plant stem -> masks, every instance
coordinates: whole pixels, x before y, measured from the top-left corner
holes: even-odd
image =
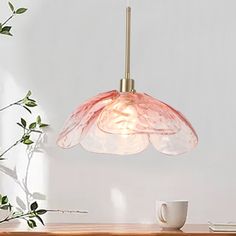
[[[60,209],[56,210],[49,210],[51,209],[47,210],[47,212],[52,212],[57,213],[55,212],[60,213],[89,213],[87,211],[73,210],[58,210]]]
[[[8,105],[7,106],[0,109],[0,112],[4,110],[9,108],[10,107],[14,105],[19,105],[21,104],[19,103],[23,101],[21,100],[18,101]]]
[[[23,217],[28,216],[32,214],[32,211],[28,211],[27,213],[23,213],[19,215],[15,216],[8,217],[2,220],[0,220],[0,224],[4,222],[6,222],[16,219],[20,218],[25,219],[25,218]],[[88,213],[87,211],[71,210],[46,210],[47,212],[51,212],[66,213]]]
[[[3,152],[4,153],[0,154],[0,158],[1,157],[7,153],[9,151],[15,146],[19,143],[20,143],[22,139],[21,139],[17,141]]]
[[[24,140],[24,137],[31,134],[32,130],[25,128],[24,129],[24,134],[21,138],[8,148],[1,154],[0,153],[0,158],[4,155],[14,147],[18,144]],[[10,103],[9,107],[11,105]],[[25,132],[26,129],[27,132]]]
[[[0,221],[0,223],[1,223],[12,220],[19,218],[24,218],[22,217],[27,216],[31,214],[31,212],[26,212],[28,213],[24,213],[20,215],[9,217],[6,218]]]
[[[11,19],[12,19],[15,14],[13,13],[3,24],[2,22],[2,26],[3,26]]]
[[[33,196],[31,192],[29,191],[28,187],[28,183],[29,171],[32,158],[33,158],[34,152],[37,147],[38,146],[41,139],[42,134],[39,134],[37,139],[32,149],[28,152],[27,157],[28,155],[28,160],[26,169],[25,173],[25,177],[23,181],[24,191],[27,204],[28,211],[30,208],[30,199],[29,199],[30,197],[33,198],[32,196]]]

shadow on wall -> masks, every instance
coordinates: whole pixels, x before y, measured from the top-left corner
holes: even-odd
[[[28,210],[32,201],[37,200],[45,201],[46,197],[44,193],[44,187],[42,187],[41,178],[43,178],[41,170],[44,161],[41,157],[44,152],[45,154],[44,147],[46,140],[46,135],[37,133],[31,135],[34,143],[26,147],[26,146],[16,142],[22,135],[22,129],[16,124],[22,116],[27,120],[32,119],[32,116],[20,106],[12,106],[8,109],[5,109],[0,112],[0,154],[6,153],[1,157],[6,159],[0,161],[0,173],[1,177],[0,182],[0,193],[9,196],[11,202],[14,202],[14,206],[20,211]],[[0,77],[2,80],[0,98],[1,98],[0,109],[22,98],[26,91],[19,85],[11,74],[1,67],[0,70]],[[44,168],[44,174],[47,175],[47,168]],[[38,169],[34,169],[36,165]],[[36,108],[34,109],[38,110],[40,109]],[[37,189],[41,189],[38,192]]]
[[[30,210],[30,204],[35,200],[46,200],[46,196],[43,194],[39,192],[32,192],[29,188],[28,184],[29,178],[29,173],[32,161],[35,153],[43,153],[43,144],[45,139],[45,135],[40,134],[37,140],[33,146],[29,146],[27,149],[26,153],[27,159],[24,177],[23,178],[18,176],[16,167],[15,165],[13,169],[8,167],[3,164],[2,165],[3,160],[0,164],[0,171],[14,180],[15,183],[19,186],[22,191],[24,195],[24,199],[20,199],[22,198],[20,196],[16,196],[16,202],[18,206],[19,210]]]

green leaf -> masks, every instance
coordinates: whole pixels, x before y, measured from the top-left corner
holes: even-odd
[[[14,7],[11,2],[8,2],[10,8],[13,13],[14,13]]]
[[[25,106],[22,106],[30,113],[32,113],[30,109]]]
[[[28,222],[27,223],[30,228],[34,228],[38,226],[37,225],[35,221],[31,219],[30,219],[26,221]]]
[[[41,124],[41,117],[38,115],[36,119],[37,124]]]
[[[29,139],[30,137],[30,135],[24,135],[23,137],[23,141]]]
[[[49,126],[48,124],[40,124],[39,127],[41,128]]]
[[[33,211],[35,211],[38,207],[38,205],[36,201],[34,202],[30,205],[30,209]]]
[[[1,31],[0,34],[9,35],[10,36],[14,36],[8,31]]]
[[[1,200],[1,204],[3,205],[8,203],[8,197],[7,196],[3,196]]]
[[[32,101],[26,101],[24,104],[29,107],[34,107],[38,105],[34,102]]]
[[[25,8],[20,8],[16,10],[16,14],[21,14],[25,12],[26,11],[28,10]]]
[[[44,225],[44,223],[42,219],[39,215],[35,215],[37,219],[41,222],[42,225]]]
[[[34,122],[29,125],[29,129],[34,129],[36,126],[36,122]]]
[[[26,95],[25,98],[27,98],[32,94],[30,90],[29,90]]]
[[[2,200],[2,195],[0,193],[0,203]]]
[[[25,128],[27,124],[25,120],[22,118],[21,119],[21,123],[23,126]]]
[[[28,97],[28,100],[33,102],[37,102],[35,100]]]
[[[48,210],[42,209],[38,210],[35,212],[39,215],[42,215],[48,212],[46,211]]]
[[[27,145],[30,145],[35,142],[31,141],[33,140],[27,139],[22,142]]]
[[[12,205],[10,204],[6,205],[4,205],[0,207],[0,209],[4,210],[8,210],[11,211],[12,207]]]
[[[21,124],[22,123],[17,122],[16,124],[23,128],[25,127]]]
[[[0,207],[0,209],[4,210],[8,210],[9,209],[9,205],[4,205]]]
[[[2,30],[2,24],[0,22],[0,33]]]
[[[2,31],[6,31],[10,32],[10,31],[12,27],[10,26],[4,26],[2,29]]]

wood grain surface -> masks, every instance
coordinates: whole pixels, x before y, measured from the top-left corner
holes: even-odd
[[[57,235],[64,236],[73,235],[73,236],[77,235],[79,236],[84,235],[88,236],[89,235],[98,236],[104,235],[133,236],[150,235],[154,236],[155,235],[160,236],[162,235],[167,236],[169,235],[174,236],[178,235],[191,236],[200,236],[212,234],[220,234],[221,236],[236,235],[236,233],[230,233],[226,232],[216,233],[209,230],[207,225],[185,225],[182,230],[170,231],[166,231],[162,230],[155,224],[48,224],[44,227],[39,227],[33,230],[29,229],[26,225],[22,224],[6,224],[0,224],[0,236],[7,236],[14,235],[12,236],[24,235],[28,236],[37,235],[39,236],[44,235],[51,236]]]

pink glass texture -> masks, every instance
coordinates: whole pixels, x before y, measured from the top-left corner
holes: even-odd
[[[102,93],[92,98],[77,108],[67,120],[63,129],[58,138],[57,143],[61,148],[70,148],[78,144],[90,152],[125,155],[138,153],[147,148],[150,142],[159,152],[169,155],[178,155],[189,151],[195,147],[199,141],[196,133],[191,125],[184,116],[173,108],[166,104],[144,93],[123,93],[113,90],[113,91]]]

